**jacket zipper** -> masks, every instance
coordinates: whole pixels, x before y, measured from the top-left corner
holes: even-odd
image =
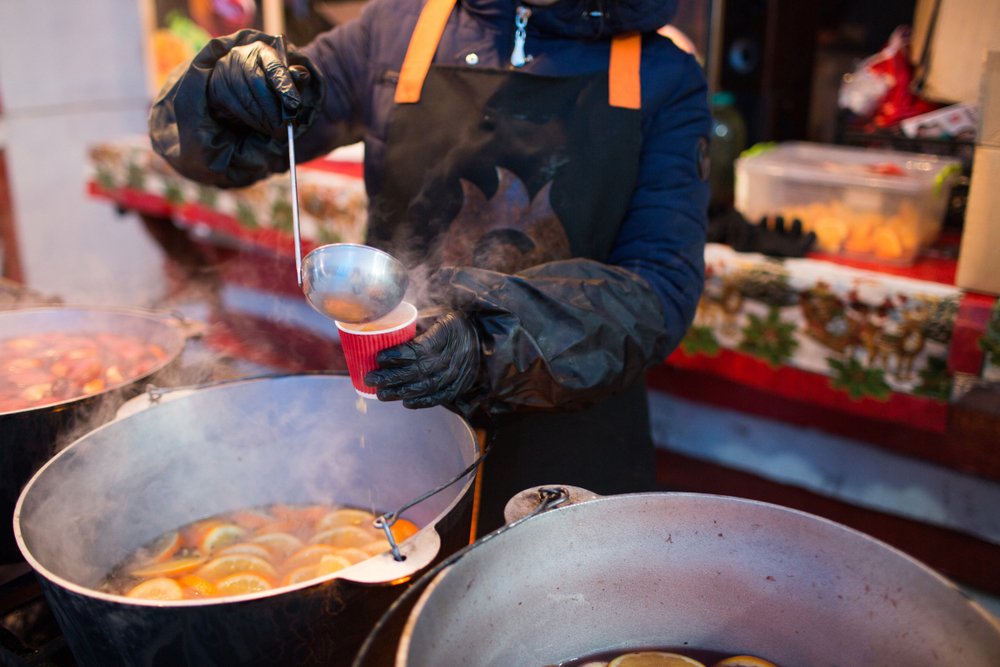
[[[531,15],[531,9],[520,4],[517,8],[514,22],[515,26],[514,45],[510,60],[511,65],[516,68],[519,68],[531,61],[532,57],[525,54],[526,28],[529,19]]]

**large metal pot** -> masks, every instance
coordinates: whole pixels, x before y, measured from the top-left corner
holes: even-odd
[[[0,514],[4,523],[0,537],[0,563],[20,562],[20,555],[9,527],[9,520],[22,487],[35,471],[62,446],[81,433],[112,418],[118,406],[177,359],[191,330],[186,322],[168,314],[130,309],[67,307],[43,307],[0,311],[0,339],[56,332],[73,334],[103,332],[134,334],[149,342],[158,344],[167,353],[162,362],[141,376],[129,377],[97,394],[77,397],[35,408],[0,412]]]
[[[680,493],[651,493],[597,498],[547,511],[514,524],[506,531],[480,541],[430,582],[408,618],[397,656],[396,667],[541,667],[612,650],[626,651],[656,647],[754,654],[786,667],[917,665],[992,667],[1000,664],[1000,624],[949,582],[912,558],[862,533],[809,514],[769,504],[728,497]]]
[[[393,511],[460,474],[475,461],[479,447],[466,421],[443,408],[409,411],[400,405],[360,399],[345,376],[317,374],[253,379],[202,389],[130,414],[88,433],[51,459],[26,485],[15,512],[15,534],[26,559],[41,576],[42,587],[76,659],[83,665],[348,665],[371,626],[413,577],[443,555],[469,543],[472,480],[467,476],[403,514],[423,528],[402,546],[402,563],[387,555],[375,557],[317,581],[232,598],[152,602],[104,594],[92,589],[124,556],[165,531],[206,516],[233,509],[281,503],[333,503]]]

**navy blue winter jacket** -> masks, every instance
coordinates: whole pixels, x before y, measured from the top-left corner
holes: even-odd
[[[644,33],[641,68],[643,142],[638,182],[608,262],[557,262],[512,277],[468,270],[454,278],[456,290],[467,293],[466,310],[491,313],[506,312],[508,320],[487,325],[487,375],[497,411],[527,407],[550,408],[562,404],[585,405],[633,383],[649,365],[660,362],[677,344],[691,323],[703,285],[705,232],[708,195],[701,158],[710,127],[706,82],[697,60],[654,31],[672,19],[676,0],[562,0],[549,7],[534,7],[527,28],[526,52],[533,57],[522,71],[544,75],[572,75],[607,70],[611,35],[636,31]],[[307,57],[324,88],[321,107],[295,141],[301,159],[320,157],[336,147],[363,139],[365,146],[365,179],[376,190],[381,180],[387,130],[397,76],[422,4],[421,0],[370,0],[359,19],[324,33],[289,58]],[[201,98],[212,65],[232,44],[231,37],[207,46],[184,75],[161,92],[149,121],[154,147],[185,176],[224,187],[245,185],[269,173],[288,169],[282,139],[262,139],[263,143],[221,141]],[[434,62],[457,66],[508,69],[513,43],[516,0],[459,0],[441,39]],[[558,300],[561,315],[593,320],[580,326],[580,341],[561,340],[550,349],[541,330],[552,308],[540,308],[536,318],[516,302],[542,294]],[[606,292],[575,309],[567,306],[567,281],[576,281],[572,290],[587,290],[599,282],[610,286]],[[539,364],[545,378],[515,379]],[[613,300],[620,305],[604,310],[602,303]],[[255,40],[255,36],[236,36],[237,41]]]

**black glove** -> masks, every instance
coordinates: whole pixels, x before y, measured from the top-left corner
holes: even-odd
[[[428,330],[408,342],[380,351],[375,359],[379,369],[368,373],[364,379],[366,384],[376,388],[378,398],[383,401],[402,400],[405,408],[421,408],[453,403],[473,387],[479,375],[480,365],[480,343],[476,328],[468,317],[460,311],[450,311],[435,322]]]
[[[756,224],[750,223],[736,209],[730,209],[725,212],[709,219],[707,241],[729,245],[738,252],[754,252],[772,256],[785,257],[804,257],[816,242],[815,232],[804,233],[801,221],[795,218],[789,225],[781,215],[773,219],[773,226],[769,225],[767,218],[763,218]]]
[[[287,66],[283,63],[277,50],[264,40],[233,47],[216,62],[209,77],[207,93],[209,109],[218,120],[231,126],[247,128],[266,136],[284,136],[288,121],[296,118],[303,109],[303,97],[298,87],[306,84],[312,75],[304,65]]]

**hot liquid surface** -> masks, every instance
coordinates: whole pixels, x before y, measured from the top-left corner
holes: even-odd
[[[165,360],[167,352],[158,345],[149,343],[137,336],[107,332],[81,333],[49,332],[0,340],[0,412],[28,409],[92,395],[145,375]]]
[[[325,504],[303,505],[277,504],[213,515],[164,533],[128,557],[110,573],[98,589],[109,593],[144,599],[173,600],[231,596],[268,590],[320,578],[388,550],[389,544],[382,530],[373,527],[374,513],[359,509]],[[418,526],[404,519],[398,519],[392,527],[393,536],[398,544],[418,531]]]
[[[601,653],[547,667],[607,667],[615,664],[616,658],[625,667],[779,667],[773,663],[752,656],[689,648],[661,648],[637,649],[625,653],[620,649]],[[629,657],[636,653],[641,654],[641,657]],[[666,654],[671,657],[665,657],[656,654]]]

